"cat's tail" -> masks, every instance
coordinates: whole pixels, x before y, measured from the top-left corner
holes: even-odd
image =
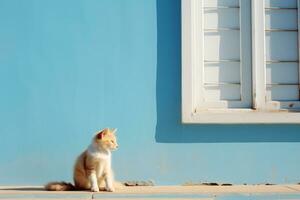
[[[71,183],[63,182],[51,182],[45,185],[45,189],[49,191],[72,191],[76,190],[75,186]]]

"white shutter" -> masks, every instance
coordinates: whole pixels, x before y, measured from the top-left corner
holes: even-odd
[[[274,109],[300,109],[299,92],[299,33],[298,29],[299,23],[299,12],[297,0],[265,0],[265,52],[266,56],[265,60],[266,74],[266,102],[267,108]]]
[[[201,4],[198,8],[201,6],[199,13],[199,18],[202,19],[198,34],[199,40],[199,48],[201,48],[202,55],[197,55],[202,59],[199,59],[199,73],[200,77],[199,82],[199,93],[198,106],[200,109],[215,108],[251,108],[252,103],[251,76],[251,4],[250,0],[200,0]]]
[[[300,124],[299,74],[299,34],[298,30],[300,13],[298,8],[300,0],[182,0],[182,123],[189,123],[293,123]],[[292,110],[297,112],[268,112],[268,110],[283,110]]]

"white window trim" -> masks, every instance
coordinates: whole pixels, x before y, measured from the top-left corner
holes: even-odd
[[[195,9],[197,9],[202,1],[196,0],[182,0],[182,123],[215,124],[270,124],[274,123],[279,124],[300,124],[300,112],[293,112],[276,110],[269,106],[277,107],[276,102],[266,103],[266,67],[260,67],[265,65],[265,50],[264,46],[265,42],[265,27],[264,20],[265,14],[264,5],[264,1],[260,0],[252,0],[252,79],[253,84],[252,88],[253,94],[253,109],[210,109],[197,111],[197,100],[199,100],[200,91],[196,89],[195,84],[202,80],[198,77],[193,75],[201,73],[197,67],[203,58],[199,58],[199,53],[194,50],[200,51],[201,48],[195,48],[195,45],[199,44],[199,42],[195,42],[195,38],[200,38],[194,36],[195,32],[194,29],[199,29],[202,24],[194,19],[202,20],[200,15],[193,19],[193,14],[198,12],[191,12]]]

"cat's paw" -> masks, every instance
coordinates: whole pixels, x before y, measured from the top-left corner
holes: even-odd
[[[91,192],[99,192],[99,188],[97,187],[92,187],[91,190]]]
[[[114,192],[115,190],[115,188],[113,187],[108,187],[107,186],[106,191],[110,192]]]

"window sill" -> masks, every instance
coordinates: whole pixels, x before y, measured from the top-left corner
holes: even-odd
[[[197,113],[187,114],[183,114],[182,123],[191,124],[300,124],[300,112],[276,111],[269,111],[271,112],[263,111],[258,111],[250,109],[229,109],[223,110],[217,109],[219,110],[202,110]]]

